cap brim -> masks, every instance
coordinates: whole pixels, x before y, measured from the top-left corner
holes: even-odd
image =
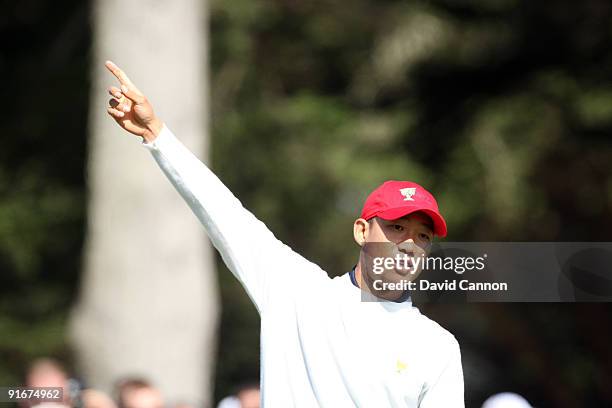
[[[398,219],[415,212],[422,212],[429,216],[432,220],[434,234],[442,238],[446,237],[447,233],[447,227],[444,218],[437,212],[429,208],[413,207],[400,207],[379,212],[379,213],[375,215],[386,220],[393,220]]]

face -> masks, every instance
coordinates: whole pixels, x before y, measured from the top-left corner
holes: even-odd
[[[361,276],[372,293],[379,297],[391,300],[399,298],[405,290],[380,289],[380,284],[374,285],[376,280],[393,283],[415,280],[421,271],[422,264],[417,259],[426,256],[431,247],[434,235],[432,221],[427,215],[421,212],[416,212],[395,220],[385,220],[381,218],[375,218],[368,221],[361,219],[356,220],[354,226],[354,236],[356,241],[362,248],[360,263],[361,267]],[[392,266],[387,265],[383,268],[374,269],[375,259],[386,259],[401,260],[401,262],[393,262]]]
[[[240,402],[240,408],[260,408],[260,393],[259,389],[252,388],[254,389],[247,389],[242,391],[238,394],[238,398]]]
[[[28,387],[61,387],[64,389],[63,394],[63,398],[64,402],[68,402],[70,395],[68,391],[68,380],[67,375],[56,363],[46,360],[41,360],[31,368],[27,375],[26,382]]]
[[[125,408],[163,408],[164,403],[160,392],[154,388],[145,387],[136,388],[127,390],[123,393],[122,397]]]
[[[92,389],[88,389],[81,392],[81,397],[83,404],[83,408],[116,408],[115,404],[111,398],[105,394],[99,391]]]

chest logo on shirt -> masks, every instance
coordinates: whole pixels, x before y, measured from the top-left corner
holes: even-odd
[[[396,364],[396,372],[399,374],[403,373],[407,368],[407,364],[402,361],[399,359],[397,359]]]
[[[414,201],[413,196],[414,196],[416,192],[416,188],[412,187],[413,188],[404,188],[399,190],[400,192],[404,197],[404,201]]]

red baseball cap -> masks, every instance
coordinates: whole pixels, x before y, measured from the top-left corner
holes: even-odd
[[[361,218],[368,220],[374,217],[378,217],[388,220],[394,220],[405,216],[416,211],[420,211],[426,214],[432,219],[434,234],[440,237],[445,237],[447,233],[446,223],[439,211],[437,202],[432,194],[417,183],[406,181],[399,181],[391,180],[385,182],[373,191],[366,200],[361,214]]]

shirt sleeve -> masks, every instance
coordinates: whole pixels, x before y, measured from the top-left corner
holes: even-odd
[[[431,382],[427,384],[420,402],[419,408],[436,408],[440,407],[453,408],[465,408],[464,395],[464,384],[460,350],[458,342],[452,336],[452,344],[446,362],[438,376],[433,377]]]
[[[260,313],[264,313],[271,291],[287,289],[288,285],[296,282],[294,276],[300,272],[300,281],[313,276],[328,277],[325,272],[296,253],[290,248],[277,239],[269,229],[251,213],[243,207],[241,203],[210,169],[194,155],[164,126],[157,138],[151,143],[145,144],[164,173],[192,210],[206,230],[214,246],[220,253],[226,265],[242,284]]]

